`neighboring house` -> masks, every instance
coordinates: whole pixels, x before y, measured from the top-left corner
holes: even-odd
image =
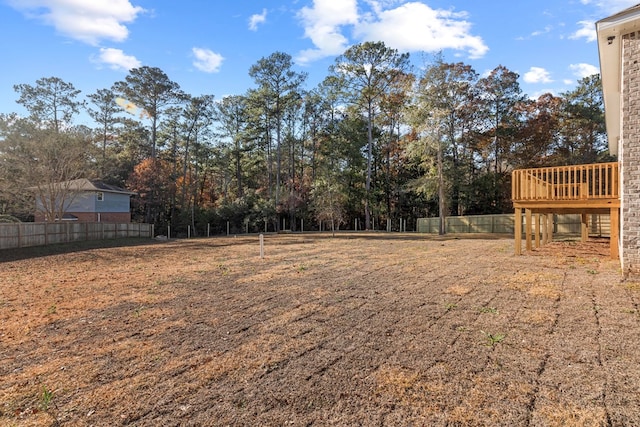
[[[610,152],[617,155],[620,172],[620,229],[619,250],[622,269],[625,275],[640,277],[640,3],[621,12],[597,22],[596,25],[607,130]]]
[[[63,221],[96,222],[126,223],[131,221],[130,202],[130,197],[136,193],[95,180],[83,179],[78,179],[59,184],[66,190],[61,193],[65,195]],[[45,210],[40,198],[36,196],[36,205],[35,222],[45,222]]]

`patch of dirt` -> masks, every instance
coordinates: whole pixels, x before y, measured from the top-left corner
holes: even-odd
[[[17,426],[210,425],[263,426],[357,425],[516,426],[640,425],[640,284],[622,281],[618,262],[608,259],[608,241],[554,242],[524,256],[514,256],[513,240],[484,236],[471,239],[410,234],[337,234],[265,235],[265,257],[261,260],[258,236],[186,240],[18,257],[0,263],[0,425]]]

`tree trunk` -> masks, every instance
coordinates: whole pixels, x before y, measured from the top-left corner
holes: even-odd
[[[241,161],[240,142],[236,136],[235,147],[235,162],[237,189],[237,198],[241,198],[243,195],[242,180],[241,165]]]
[[[369,204],[372,174],[372,152],[373,138],[372,134],[373,116],[372,105],[371,100],[368,105],[368,115],[367,135],[368,139],[367,156],[367,171],[365,187],[365,229],[368,230],[370,229],[370,204]]]
[[[439,235],[443,235],[446,234],[446,226],[445,191],[444,185],[443,162],[443,150],[440,133],[438,131],[438,150],[437,154],[438,172],[438,193],[439,215]]]

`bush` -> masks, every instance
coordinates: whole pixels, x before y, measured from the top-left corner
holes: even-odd
[[[0,214],[0,223],[20,223],[21,221],[17,218],[13,216],[5,214]]]

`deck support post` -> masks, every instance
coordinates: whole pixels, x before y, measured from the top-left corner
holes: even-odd
[[[540,239],[541,225],[540,227],[541,214],[535,214],[535,226],[534,230],[535,234],[535,246],[536,248],[540,248]]]
[[[528,251],[532,251],[532,210],[526,207],[525,212],[525,223],[526,245],[526,250]]]
[[[618,259],[619,257],[619,208],[610,208],[610,255],[612,259]]]
[[[548,243],[548,237],[547,233],[548,223],[548,214],[544,213],[546,214],[542,214],[541,225],[542,240],[542,244],[545,245]]]
[[[553,215],[552,213],[548,215],[547,222],[547,234],[548,242],[552,242],[553,240],[554,226],[553,219],[554,221],[554,213]]]
[[[522,239],[522,208],[515,208],[514,223],[514,229],[515,251],[515,255],[522,255],[522,247],[521,243]]]
[[[586,242],[588,239],[588,214],[585,213],[581,213],[581,242]]]

